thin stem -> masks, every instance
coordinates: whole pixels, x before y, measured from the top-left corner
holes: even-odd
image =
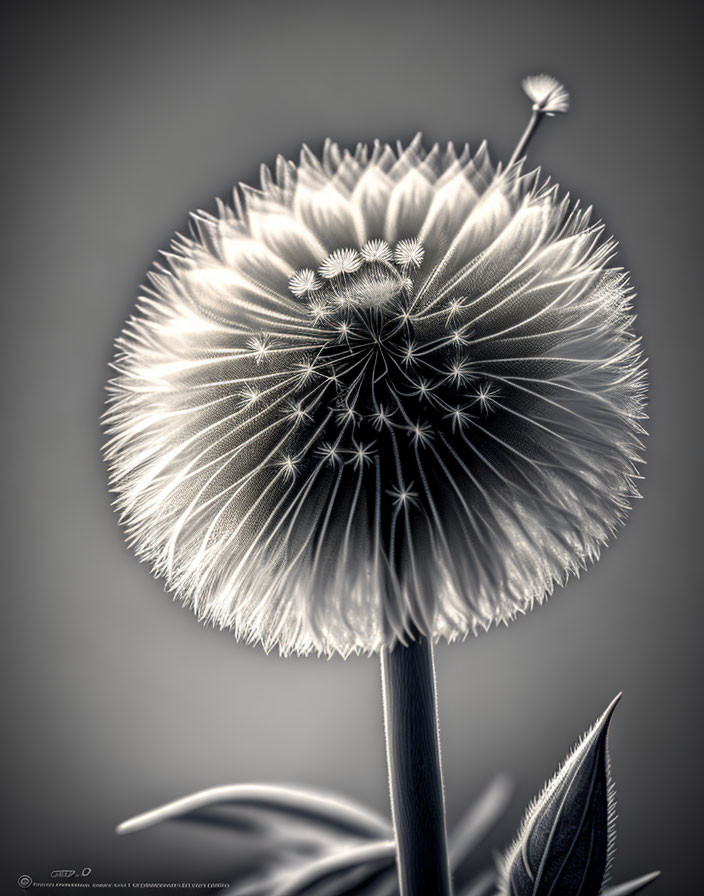
[[[529,143],[543,118],[545,117],[545,113],[539,110],[534,108],[528,124],[524,132],[514,150],[508,164],[508,168],[512,165],[525,154],[527,148]]]
[[[400,896],[451,896],[452,892],[448,854],[443,787],[442,781],[434,664],[432,646],[427,638],[419,636],[412,642],[381,650],[383,701],[392,814],[397,850]]]

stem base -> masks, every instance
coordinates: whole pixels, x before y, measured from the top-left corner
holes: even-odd
[[[401,896],[451,896],[452,891],[447,846],[444,799],[440,760],[440,750],[435,679],[432,645],[426,637],[418,637],[415,641],[383,650],[381,655],[385,726],[392,815],[397,845],[397,860]]]

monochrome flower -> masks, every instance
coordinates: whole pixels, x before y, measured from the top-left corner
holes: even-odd
[[[130,543],[198,617],[285,653],[373,651],[420,634],[451,639],[512,619],[592,560],[624,520],[635,489],[644,411],[644,375],[634,332],[628,276],[610,263],[616,246],[590,214],[515,164],[495,171],[485,149],[423,148],[419,136],[406,149],[359,145],[352,154],[327,141],[320,159],[305,147],[298,166],[279,157],[274,175],[264,168],[260,190],[242,187],[231,209],[218,201],[217,214],[194,213],[191,236],[177,236],[119,338],[105,421],[110,482]],[[549,84],[535,78],[525,89],[544,114],[560,111],[565,102]]]

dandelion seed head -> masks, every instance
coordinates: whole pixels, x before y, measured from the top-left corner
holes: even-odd
[[[583,210],[538,182],[538,175],[494,169],[485,150],[424,149],[419,136],[405,150],[377,144],[347,153],[327,142],[321,160],[305,149],[298,166],[288,162],[217,215],[196,214],[189,237],[179,238],[118,339],[105,422],[111,486],[130,544],[198,618],[283,652],[372,652],[418,633],[452,640],[515,617],[595,559],[624,520],[636,490],[646,390],[627,277],[610,263],[615,245]],[[547,115],[566,103],[552,84],[534,79],[524,88]]]

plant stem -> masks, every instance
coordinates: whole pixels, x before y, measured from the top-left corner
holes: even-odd
[[[401,896],[451,896],[452,891],[448,855],[443,787],[442,781],[434,663],[432,645],[427,638],[418,635],[414,641],[383,649],[381,655],[384,714],[392,815],[397,848],[397,863]]]
[[[543,118],[546,117],[544,113],[538,110],[534,109],[528,124],[526,128],[514,150],[507,167],[509,167],[524,155],[529,143]]]

